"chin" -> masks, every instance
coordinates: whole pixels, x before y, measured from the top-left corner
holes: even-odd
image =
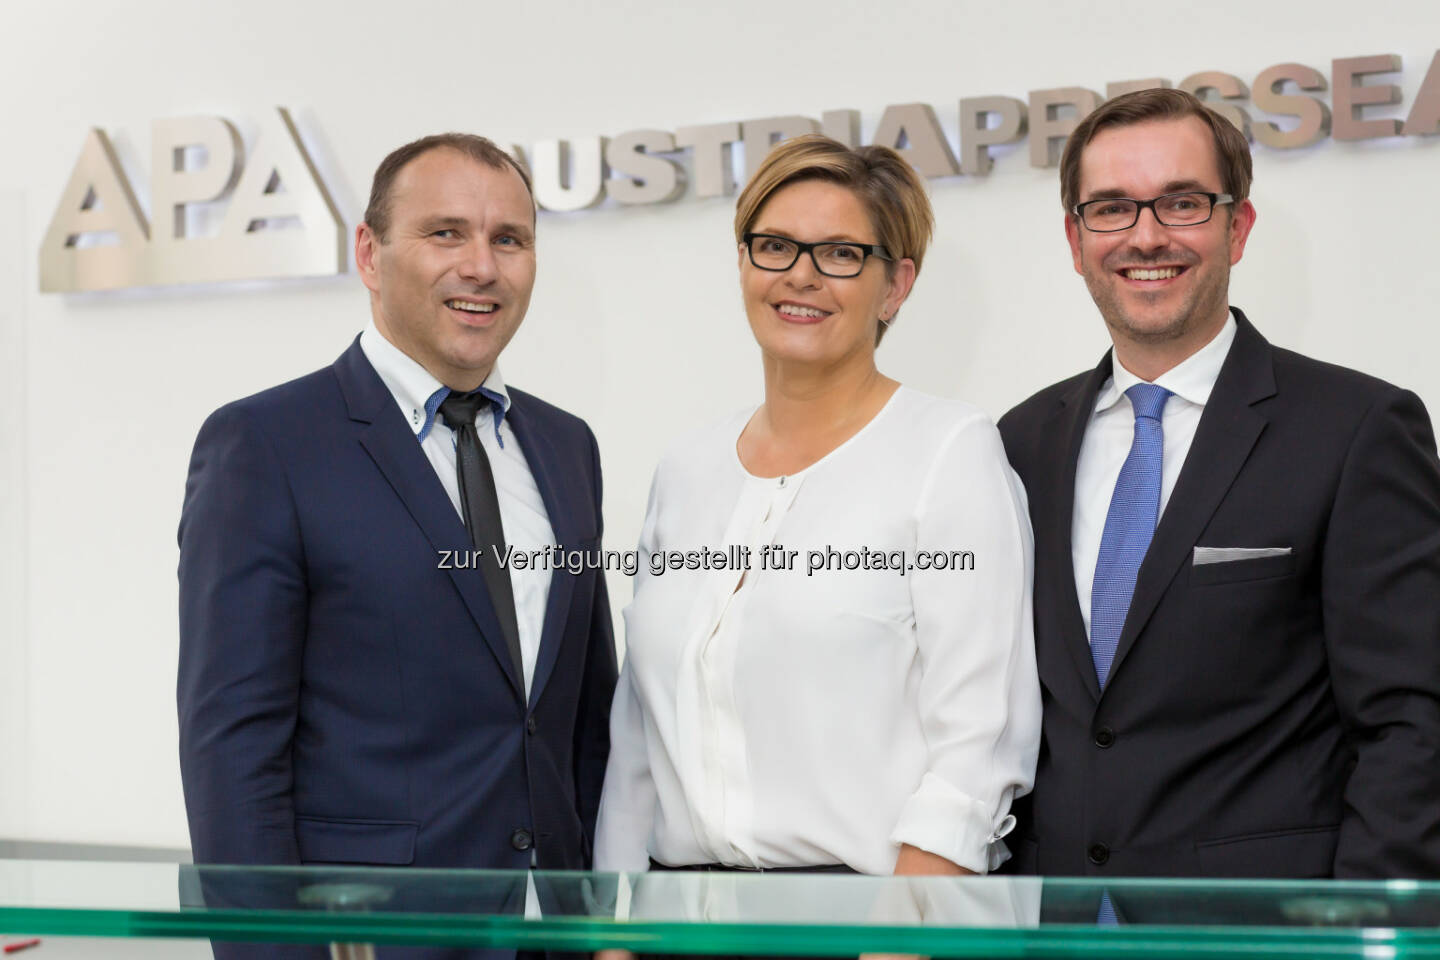
[[[1136,321],[1130,317],[1125,317],[1119,326],[1130,338],[1138,341],[1163,342],[1181,338],[1189,326],[1185,318],[1160,318]]]
[[[813,337],[789,335],[784,334],[768,338],[761,346],[763,351],[775,359],[790,362],[813,363],[829,360],[834,351]]]

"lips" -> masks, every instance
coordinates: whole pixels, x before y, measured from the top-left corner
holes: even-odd
[[[445,308],[462,323],[471,326],[490,326],[499,309],[499,303],[488,299],[484,300],[465,298],[452,298],[444,301]]]
[[[1188,271],[1189,267],[1183,264],[1161,264],[1159,265],[1127,266],[1118,269],[1114,272],[1127,283],[1141,288],[1163,286],[1177,279]]]
[[[786,322],[804,324],[812,324],[821,322],[833,313],[811,305],[793,301],[783,301],[773,306],[778,315]]]

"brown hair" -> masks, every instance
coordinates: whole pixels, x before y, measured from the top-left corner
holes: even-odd
[[[865,206],[878,242],[895,260],[912,259],[918,275],[933,228],[934,216],[923,182],[911,166],[892,149],[877,145],[852,148],[823,135],[810,134],[783,141],[768,154],[737,200],[734,224],[736,243],[743,243],[744,234],[751,231],[765,203],[782,187],[801,181],[820,180],[850,189]],[[877,332],[877,344],[888,326],[882,323]],[[886,262],[887,274],[894,269],[894,262]]]
[[[1177,119],[1194,116],[1206,123],[1212,134],[1224,191],[1232,195],[1237,203],[1247,198],[1253,176],[1252,162],[1248,140],[1232,123],[1190,93],[1170,88],[1157,88],[1131,92],[1107,101],[1083,119],[1066,141],[1061,161],[1061,177],[1062,203],[1067,213],[1072,213],[1079,200],[1081,155],[1084,148],[1100,130],[1150,121]]]
[[[390,225],[390,196],[394,181],[402,169],[410,162],[430,150],[442,148],[453,149],[486,166],[500,170],[512,168],[519,174],[534,205],[533,190],[529,176],[520,164],[488,138],[472,134],[450,132],[423,137],[394,150],[381,161],[375,173],[364,219],[380,242],[384,242]]]

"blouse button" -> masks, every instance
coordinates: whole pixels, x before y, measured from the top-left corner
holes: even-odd
[[[778,482],[778,486],[782,488],[786,486],[788,480],[788,476],[781,476]]]

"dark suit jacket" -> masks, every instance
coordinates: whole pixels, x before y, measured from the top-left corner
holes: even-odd
[[[586,868],[608,750],[608,713],[617,671],[603,574],[554,571],[531,693],[527,701],[479,571],[438,569],[439,551],[471,549],[466,530],[405,419],[356,341],[331,367],[221,408],[204,423],[194,447],[180,528],[180,651],[178,692],[181,766],[195,862],[262,864],[320,863],[526,869],[533,849],[542,869]],[[594,438],[582,421],[516,389],[509,420],[529,462],[559,544],[596,549],[601,537],[600,467]]]
[[[1237,309],[1238,330],[1141,569],[1104,695],[1099,692],[1075,588],[1071,535],[1076,464],[1098,391],[1111,373],[1109,354],[1095,370],[1043,390],[1008,413],[999,424],[1011,461],[1027,487],[1036,541],[1035,632],[1044,703],[1043,736],[1035,787],[1013,845],[1019,870],[1044,874],[1323,877],[1434,876],[1440,873],[1440,473],[1430,421],[1418,397],[1376,379],[1271,347]],[[1194,547],[1290,547],[1292,554],[1195,566]]]

